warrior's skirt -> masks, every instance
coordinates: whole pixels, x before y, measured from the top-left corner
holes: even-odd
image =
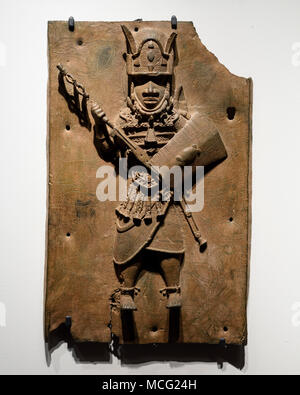
[[[132,218],[127,222],[123,219],[117,218],[117,229],[114,247],[114,262],[117,264],[123,264],[127,263],[137,255],[142,249],[146,249],[170,253],[184,253],[184,246],[182,226],[182,222],[184,219],[181,209],[177,204],[171,203],[163,220],[159,221],[154,212],[151,220],[147,221],[143,220],[139,223],[133,222]]]

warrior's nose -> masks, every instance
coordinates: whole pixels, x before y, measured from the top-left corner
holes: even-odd
[[[153,83],[150,81],[147,86],[147,87],[143,93],[143,96],[146,97],[158,97],[159,92],[158,91],[158,90],[154,88]]]
[[[149,93],[153,93],[153,86],[151,81],[150,80],[148,87],[148,91]]]

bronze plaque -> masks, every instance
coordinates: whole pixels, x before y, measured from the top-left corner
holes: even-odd
[[[113,338],[120,344],[175,343],[246,344],[246,310],[250,239],[251,201],[251,80],[232,75],[202,44],[191,22],[133,22],[75,22],[75,30],[69,29],[67,22],[48,22],[49,81],[48,86],[48,162],[49,166],[48,231],[46,278],[45,329],[46,341],[62,325],[68,325],[72,339],[79,343],[85,342],[110,343]],[[161,186],[164,174],[149,175],[151,165],[186,167],[204,166],[204,208],[191,214],[187,212],[184,200],[174,201],[174,191],[164,200],[161,193],[155,202],[148,197],[152,186]],[[110,166],[117,182],[121,176],[120,158],[127,159],[128,166],[141,165],[147,170],[133,172],[128,182],[128,194],[123,201],[100,201],[97,192],[100,182],[99,167]]]

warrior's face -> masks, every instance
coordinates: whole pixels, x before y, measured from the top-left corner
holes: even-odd
[[[156,111],[160,109],[165,101],[168,101],[170,94],[170,84],[168,76],[161,76],[155,77],[151,76],[137,76],[132,78],[131,91],[131,98],[142,110],[146,110],[148,112]]]
[[[132,110],[144,115],[151,117],[162,112],[168,108],[171,100],[170,96],[175,54],[174,41],[176,37],[176,33],[172,31],[169,36],[159,31],[150,29],[146,27],[133,34],[126,26],[121,25],[124,34],[126,38],[127,49],[126,56],[127,72],[129,80],[129,88],[130,90],[127,101]]]

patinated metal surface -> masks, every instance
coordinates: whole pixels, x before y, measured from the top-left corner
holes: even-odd
[[[72,317],[71,334],[76,341],[110,342],[112,334],[118,337],[120,343],[219,343],[221,338],[230,344],[244,344],[246,340],[246,308],[250,239],[251,158],[251,80],[232,75],[202,44],[191,22],[179,22],[176,30],[167,22],[77,22],[74,31],[70,31],[66,22],[50,22],[48,31],[49,49],[48,124],[49,181],[45,327],[46,339],[68,316]],[[179,205],[171,204],[163,225],[157,224],[152,212],[152,225],[133,228],[120,238],[116,237],[116,208],[124,220],[124,208],[120,202],[100,202],[95,195],[99,181],[96,177],[97,169],[103,164],[114,166],[114,161],[97,141],[101,136],[102,109],[121,131],[134,130],[134,120],[128,112],[129,81],[142,73],[148,84],[152,70],[147,66],[161,53],[156,41],[164,43],[166,64],[158,71],[172,77],[171,96],[174,100],[174,113],[169,109],[169,129],[177,134],[158,150],[152,160],[153,164],[176,164],[183,165],[184,161],[206,166],[205,183],[205,204],[202,211],[193,216],[207,244],[201,252]],[[129,285],[137,288],[133,298],[136,309],[126,308],[126,302],[122,301],[122,277],[117,273],[136,256],[140,266],[137,281]],[[61,70],[67,69],[83,85],[72,91]],[[136,56],[140,39],[152,39],[149,48],[152,52]],[[144,137],[151,146],[156,138],[151,124]],[[172,304],[170,293],[166,286],[170,284],[181,297]],[[161,268],[175,266],[167,284]],[[159,228],[155,237],[144,245],[143,240],[150,237],[155,226]],[[181,138],[177,145],[180,130],[188,141],[186,150]],[[164,253],[175,253],[170,262],[160,266],[160,261],[171,258]],[[92,108],[85,92],[97,102]],[[178,122],[172,118],[177,111],[180,115]],[[57,69],[57,64],[62,64],[66,69]],[[195,132],[197,145],[192,145]],[[136,57],[140,59],[140,65],[135,65]],[[197,156],[197,149],[204,154]],[[139,252],[133,249],[141,245]]]

